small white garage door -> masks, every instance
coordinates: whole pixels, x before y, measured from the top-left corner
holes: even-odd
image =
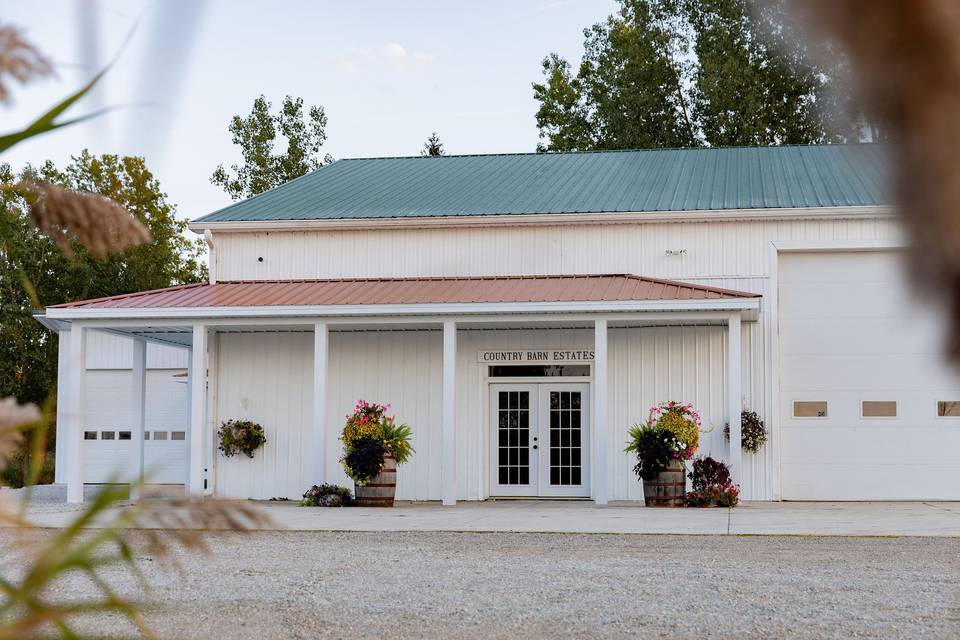
[[[940,317],[918,305],[905,281],[901,253],[890,251],[781,254],[779,261],[779,292],[781,420],[781,496],[788,500],[958,500],[960,496],[960,380],[944,362]]]
[[[90,370],[87,375],[86,428],[84,435],[84,482],[89,483],[130,480],[133,476],[131,461],[132,450],[131,372],[127,370]],[[148,370],[146,379],[145,468],[149,482],[161,484],[182,484],[186,481],[188,459],[187,436],[187,386],[185,377],[175,377],[183,370]]]

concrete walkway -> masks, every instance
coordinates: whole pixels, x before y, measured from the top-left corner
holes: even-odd
[[[461,502],[451,508],[435,503],[400,503],[393,509],[357,508],[304,508],[293,503],[275,502],[258,503],[274,521],[276,529],[311,531],[425,531],[612,533],[652,534],[692,534],[888,536],[921,536],[960,537],[960,502],[828,503],[780,503],[762,502],[744,503],[734,509],[675,509],[647,508],[630,502],[599,507],[588,501],[514,501]],[[48,504],[31,506],[30,518],[37,526],[58,528],[66,525],[75,514],[78,507]]]

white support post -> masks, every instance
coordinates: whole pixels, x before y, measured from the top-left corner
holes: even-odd
[[[130,498],[134,500],[140,498],[140,492],[144,479],[144,449],[146,374],[146,341],[136,337],[133,342],[131,389],[131,455],[129,468],[130,476]]]
[[[67,398],[68,406],[67,414],[69,427],[67,448],[68,452],[67,503],[78,504],[83,503],[84,495],[83,445],[85,425],[86,365],[85,345],[87,329],[75,321],[69,334],[69,376],[71,383]]]
[[[326,394],[327,384],[329,337],[328,326],[326,322],[316,322],[314,326],[314,348],[313,393],[312,458],[313,468],[312,475],[314,484],[319,485],[325,483],[326,473],[326,440],[327,436],[326,421],[327,398]]]
[[[55,482],[59,484],[66,485],[68,477],[68,469],[71,421],[69,414],[70,408],[69,397],[72,380],[70,372],[70,358],[71,334],[69,328],[59,330],[56,423]]]
[[[187,491],[192,496],[202,496],[204,492],[204,433],[206,394],[207,327],[202,324],[193,325],[193,336],[191,353],[189,378],[190,398],[189,473]]]
[[[593,475],[594,481],[594,499],[596,505],[606,505],[608,501],[607,472],[608,390],[608,325],[605,319],[595,320],[594,355],[594,441],[591,447],[594,453]]]
[[[730,428],[729,448],[730,447],[729,457],[732,481],[738,484],[742,482],[741,416],[742,410],[741,335],[741,316],[739,312],[730,316],[728,322],[728,416]]]
[[[219,360],[219,334],[215,331],[211,330],[208,335],[207,370],[207,390],[206,417],[204,437],[204,467],[206,471],[206,484],[204,495],[211,496],[215,494],[216,471],[215,466],[216,438],[218,410],[219,376],[218,364]]]
[[[441,469],[442,501],[443,505],[455,505],[457,492],[455,435],[455,378],[456,356],[456,322],[447,320],[443,324],[442,398],[441,429]]]

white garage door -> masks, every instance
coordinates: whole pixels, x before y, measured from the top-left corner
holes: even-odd
[[[905,281],[899,252],[782,253],[779,260],[779,283],[781,419],[781,489],[784,500],[960,500],[960,378],[944,363],[942,334],[939,317],[918,305]]]
[[[86,428],[84,435],[84,482],[89,483],[102,483],[114,480],[129,480],[133,474],[131,459],[131,372],[127,370],[90,370],[87,375]],[[186,481],[188,456],[187,439],[187,389],[186,378],[174,376],[181,370],[148,370],[146,379],[145,468],[149,482],[158,483],[180,484]]]

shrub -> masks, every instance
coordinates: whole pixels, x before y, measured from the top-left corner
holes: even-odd
[[[640,479],[649,481],[654,479],[659,473],[665,469],[671,460],[680,458],[682,453],[686,450],[686,445],[679,440],[674,433],[659,427],[645,424],[632,426],[629,431],[629,441],[625,451],[636,453],[638,462],[633,470]]]
[[[739,487],[731,482],[729,465],[709,457],[694,460],[692,472],[688,475],[691,480],[693,490],[685,495],[684,506],[697,507],[732,507],[739,503]]]
[[[755,453],[766,443],[768,436],[765,425],[756,412],[752,411],[743,411],[741,415],[741,449]],[[730,426],[728,422],[724,429],[724,434],[728,442],[730,437]]]
[[[263,427],[255,422],[241,420],[230,420],[223,423],[218,432],[220,442],[219,448],[227,458],[242,453],[253,459],[253,452],[262,445],[266,443]]]
[[[318,486],[314,485],[303,494],[303,498],[300,502],[300,506],[342,507],[354,505],[354,499],[351,490],[348,488],[332,484],[323,484]]]
[[[382,470],[387,449],[381,440],[373,438],[365,438],[354,442],[343,456],[343,465],[346,472],[358,485],[362,486],[378,474]]]
[[[693,462],[692,469],[690,475],[692,490],[699,491],[710,486],[725,485],[731,482],[729,466],[708,456],[709,457],[699,458]]]

